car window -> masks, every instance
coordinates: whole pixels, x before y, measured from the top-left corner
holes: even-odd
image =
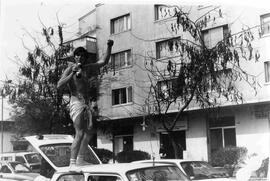
[[[176,181],[174,180],[188,181],[188,178],[182,173],[178,167],[174,166],[157,166],[155,167],[154,167],[138,169],[127,172],[127,174],[129,181]]]
[[[62,167],[69,166],[70,156],[71,150],[70,152],[71,143],[63,143],[65,144],[51,145],[44,145],[40,147],[41,151],[47,156],[54,165],[58,167]],[[94,154],[90,149],[87,149],[85,155],[84,161],[89,163],[90,164],[98,164],[100,163],[96,156]]]
[[[16,156],[15,159],[15,161],[17,161],[21,163],[25,163],[25,161],[23,157],[21,156]]]
[[[228,174],[226,172],[220,171],[219,171],[206,162],[200,161],[189,161],[187,162],[181,162],[180,164],[183,169],[189,177],[193,177],[193,179],[201,179],[218,178],[223,178],[228,177]]]
[[[12,173],[10,169],[7,167],[9,166],[3,165],[0,170],[0,173]]]
[[[57,181],[84,181],[84,175],[82,174],[67,174],[60,176]]]
[[[10,166],[15,170],[13,171],[20,173],[24,173],[31,172],[31,170],[23,164],[22,164],[18,162],[10,162]]]
[[[92,175],[88,177],[88,181],[121,181],[121,178],[117,177],[118,176],[104,175]]]
[[[32,154],[26,154],[25,157],[28,163],[32,164],[33,163],[40,163],[41,162],[41,158],[40,158],[39,154],[35,153],[30,153]]]

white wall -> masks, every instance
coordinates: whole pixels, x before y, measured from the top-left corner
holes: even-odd
[[[269,133],[270,131],[270,127],[268,118],[263,118],[259,119],[254,117],[254,111],[253,107],[248,107],[243,109],[239,109],[238,113],[236,115],[236,128],[237,146],[243,146],[247,148],[249,154],[255,153],[265,155],[270,153],[270,137]]]
[[[160,148],[159,141],[159,133],[155,132],[155,130],[151,129],[150,124],[145,130],[145,131],[142,130],[142,126],[137,125],[134,129],[134,135],[133,139],[134,143],[134,150],[139,150],[144,151],[150,154],[151,156],[152,157],[159,158],[159,146]]]
[[[0,144],[0,152],[2,149],[3,146],[3,152],[9,152],[13,151],[13,146],[11,142],[11,138],[13,134],[9,132],[4,131],[3,134],[4,137],[3,138],[3,145]],[[2,137],[0,137],[0,141],[2,138]],[[0,135],[2,136],[2,132]]]
[[[111,139],[112,137],[109,135],[101,133],[103,132],[98,131],[97,134],[97,147],[99,148],[103,148],[108,150],[113,151],[113,145]]]
[[[204,116],[200,115],[196,116],[191,116],[188,123],[188,129],[186,132],[186,148],[187,146],[186,152],[184,155],[184,159],[199,160],[208,160],[207,151],[207,135],[206,122]]]

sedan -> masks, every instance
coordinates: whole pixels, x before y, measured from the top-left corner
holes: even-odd
[[[35,173],[29,168],[23,164],[19,162],[13,161],[0,161],[0,180],[18,180],[31,181],[35,179],[35,178],[40,175],[37,173]]]
[[[163,163],[172,164],[178,166],[184,174],[185,173],[191,180],[195,180],[214,181],[225,181],[236,180],[232,178],[228,178],[229,176],[225,171],[221,171],[211,166],[211,165],[204,161],[192,161],[177,159],[162,159],[160,160],[145,160],[137,161],[135,162],[144,163]]]
[[[189,178],[186,177],[178,167],[174,165],[162,164],[156,164],[148,163],[144,164],[138,163],[121,163],[119,164],[106,164],[92,165],[77,167],[81,171],[74,172],[70,172],[65,168],[62,170],[59,169],[52,177],[51,181],[110,181],[189,181]]]

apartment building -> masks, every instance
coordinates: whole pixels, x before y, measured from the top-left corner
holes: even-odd
[[[147,109],[156,109],[150,106],[145,107],[145,102],[149,93],[150,81],[145,67],[146,59],[161,60],[181,56],[176,54],[171,54],[166,47],[169,42],[180,36],[189,38],[183,31],[171,32],[171,23],[177,19],[173,16],[174,8],[162,5],[116,5],[98,4],[95,9],[79,19],[79,35],[87,39],[88,35],[96,38],[95,45],[97,57],[101,58],[105,52],[107,39],[114,40],[110,65],[103,76],[100,88],[100,96],[98,101],[99,113],[106,128],[97,132],[97,147],[108,149],[116,153],[125,150],[142,150],[158,158],[161,143],[167,150],[171,147],[165,130],[157,120],[146,119]],[[260,57],[258,61],[241,61],[243,69],[248,72],[257,88],[256,93],[244,80],[238,82],[239,88],[244,96],[244,104],[226,103],[210,110],[206,110],[191,104],[187,110],[188,118],[178,121],[174,129],[178,141],[184,148],[183,159],[208,160],[213,152],[221,147],[231,146],[242,146],[247,148],[250,153],[269,154],[270,142],[270,50],[270,11],[248,7],[208,6],[186,6],[182,8],[190,13],[190,18],[195,20],[199,18],[206,23],[203,32],[206,45],[210,47],[215,45],[218,41],[222,40],[225,33],[229,31],[236,35],[244,29],[251,28],[255,38],[254,45],[254,52]],[[177,105],[169,110],[172,115],[177,112]],[[87,41],[83,40],[85,48],[89,45]]]

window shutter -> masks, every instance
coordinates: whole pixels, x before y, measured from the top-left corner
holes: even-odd
[[[132,87],[130,87],[132,86],[128,87],[128,102],[132,102],[132,95],[133,97],[132,92]]]
[[[270,80],[270,61],[266,61],[268,62],[264,62],[265,76],[265,82],[269,82]]]

